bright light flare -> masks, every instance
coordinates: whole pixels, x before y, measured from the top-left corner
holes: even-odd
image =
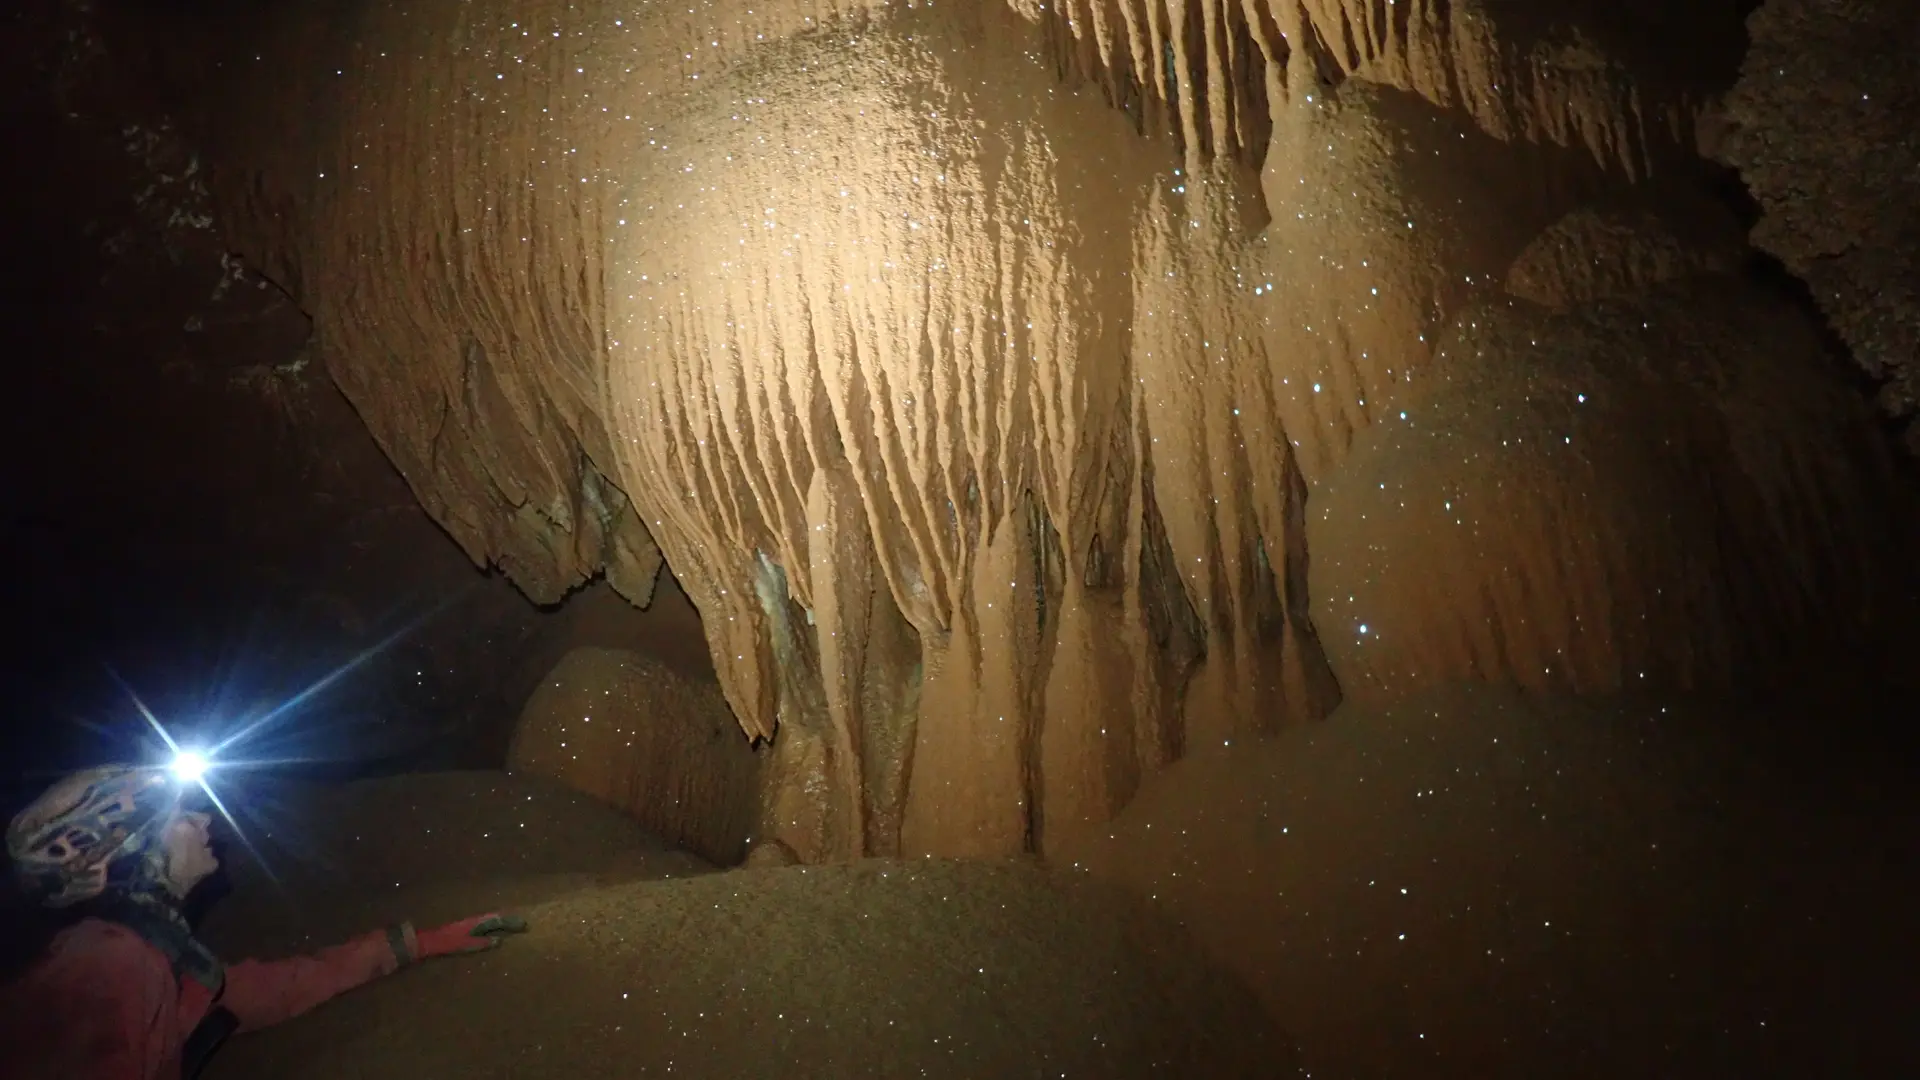
[[[271,880],[279,881],[219,796],[207,782],[206,773],[211,763],[205,754],[182,748],[128,684],[109,668],[109,674],[120,684],[148,724],[163,742],[172,756],[167,770],[183,785],[195,785],[201,790],[218,813],[232,829],[235,836],[249,851]]]
[[[443,601],[348,660],[303,689],[210,746],[199,749],[183,748],[128,684],[108,666],[108,673],[126,692],[143,719],[164,744],[169,757],[165,769],[178,786],[178,796],[185,796],[188,789],[197,787],[272,881],[278,883],[278,879],[209,781],[215,769],[223,774],[314,760],[307,758],[237,760],[229,750],[257,735],[284,716],[291,713],[443,611],[477,587],[476,582],[447,596]]]
[[[198,784],[202,781],[210,765],[209,761],[200,753],[190,750],[181,750],[176,753],[169,767],[170,772],[179,781]]]

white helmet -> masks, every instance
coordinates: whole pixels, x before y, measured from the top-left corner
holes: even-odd
[[[178,806],[180,791],[163,770],[144,766],[109,765],[78,772],[58,782],[13,818],[6,834],[7,852],[15,872],[29,893],[45,907],[62,908],[100,896],[108,889],[110,867],[127,854],[160,855],[158,839]]]

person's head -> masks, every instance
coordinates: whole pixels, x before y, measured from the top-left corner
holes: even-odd
[[[76,773],[55,784],[13,819],[6,834],[9,861],[24,890],[46,908],[64,908],[112,895],[147,895],[177,903],[219,867],[209,842],[210,817],[181,805],[182,787],[163,770],[130,766],[107,766]]]

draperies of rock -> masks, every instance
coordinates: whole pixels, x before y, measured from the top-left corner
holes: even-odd
[[[1654,0],[1623,3],[1498,4],[1484,0],[1068,0],[1050,5],[1034,0],[1009,0],[1029,18],[1051,24],[1069,63],[1101,80],[1115,102],[1139,109],[1143,125],[1173,130],[1192,161],[1235,157],[1258,164],[1273,114],[1303,87],[1323,91],[1352,76],[1406,90],[1503,142],[1549,143],[1582,149],[1607,168],[1639,180],[1685,153],[1707,96],[1737,63],[1738,44],[1720,31],[1733,19],[1734,4],[1694,5],[1682,13]]]
[[[1444,388],[1457,351],[1481,346],[1458,322],[1506,288],[1565,310],[1718,267],[1670,245],[1641,260],[1588,224],[1686,171],[1695,85],[1649,78],[1612,13],[1522,22],[1508,5],[1241,0],[985,5],[717,3],[686,11],[596,3],[370,3],[332,30],[340,55],[288,97],[319,121],[276,124],[299,145],[221,170],[239,241],[299,285],[330,367],[428,507],[463,543],[544,600],[604,566],[637,601],[660,553],[699,607],[727,701],[748,737],[769,741],[759,834],[813,860],[874,853],[993,854],[1029,849],[1110,818],[1141,778],[1199,741],[1231,741],[1325,714],[1345,679],[1380,686],[1435,670],[1518,678],[1430,643],[1469,641],[1361,524],[1314,540],[1315,505],[1382,464],[1373,444]],[[1689,567],[1763,603],[1766,641],[1786,640],[1808,605],[1741,558],[1776,555],[1814,578],[1867,527],[1847,493],[1831,534],[1809,526],[1830,455],[1815,446],[1791,483],[1742,497],[1742,533],[1775,537]],[[1533,653],[1558,649],[1588,602],[1645,610],[1673,575],[1606,576],[1640,537],[1625,527],[1540,553],[1525,618],[1493,617]],[[1406,606],[1397,633],[1425,643],[1388,667],[1318,640],[1326,618],[1352,633],[1332,591],[1352,581]],[[1512,489],[1514,536],[1462,556],[1461,582],[1497,575],[1490,551],[1549,533],[1564,489]],[[1583,514],[1605,522],[1661,468],[1632,446],[1605,458]],[[1585,640],[1582,672],[1619,672],[1659,649],[1644,626]],[[1751,413],[1779,439],[1831,440],[1836,409]],[[1710,446],[1670,469],[1712,484],[1756,464]],[[1731,641],[1682,668],[1707,679],[1752,652]],[[1703,634],[1742,635],[1749,608],[1728,602]],[[1525,402],[1528,371],[1493,371],[1486,385]],[[1644,356],[1651,394],[1688,375]],[[1707,352],[1749,344],[1716,328]]]
[[[901,829],[907,850],[1009,851],[1028,844],[1042,699],[1052,697],[1056,775],[1046,788],[1073,817],[1099,817],[1109,799],[1084,792],[1108,771],[1076,764],[1106,754],[1095,732],[1125,704],[1048,689],[1051,676],[1086,688],[1107,683],[1107,670],[1082,671],[1096,633],[1082,621],[1087,561],[1095,541],[1121,548],[1133,476],[1110,459],[1128,423],[1124,326],[1130,299],[1130,217],[1155,179],[1123,122],[1094,94],[1071,94],[1036,58],[1023,25],[992,10],[971,17],[930,13],[845,39],[818,36],[775,46],[655,120],[660,142],[685,149],[636,161],[618,194],[626,225],[611,235],[610,402],[626,473],[661,497],[651,516],[670,563],[708,614],[716,654],[734,661],[731,690],[745,717],[784,717],[803,729],[801,694],[783,694],[777,664],[749,661],[770,637],[757,627],[787,620],[788,597],[811,614],[832,714],[826,760],[858,745],[846,687],[848,655],[862,649],[860,589],[883,588],[921,640],[923,676]],[[809,573],[784,575],[775,602],[734,585],[741,565],[762,557]],[[1065,651],[1041,648],[1065,619]],[[1121,569],[1111,587],[1124,590],[1137,575]],[[860,815],[842,811],[849,837]],[[1050,657],[1072,660],[1049,676]]]

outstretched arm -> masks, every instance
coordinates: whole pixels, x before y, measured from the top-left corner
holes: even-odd
[[[220,1002],[240,1021],[240,1031],[258,1030],[297,1016],[336,996],[414,962],[432,957],[484,950],[498,945],[502,933],[524,931],[525,922],[515,917],[489,913],[417,933],[410,923],[367,934],[311,955],[276,961],[248,960],[228,967],[226,986]]]
[[[238,1018],[241,1032],[270,1026],[301,1014],[342,993],[397,970],[417,955],[416,937],[409,923],[393,930],[373,932],[309,955],[274,961],[248,960],[227,967],[225,990],[219,1002]]]

